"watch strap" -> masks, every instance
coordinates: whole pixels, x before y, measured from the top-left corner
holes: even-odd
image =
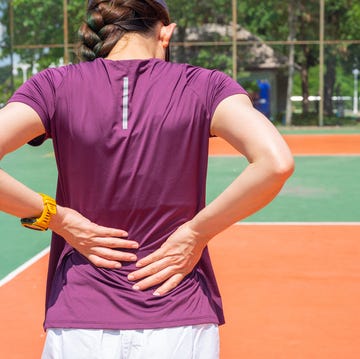
[[[52,216],[56,214],[56,200],[51,197],[47,195],[40,193],[38,193],[42,196],[44,207],[40,217],[24,218],[21,219],[21,223],[24,227],[32,229],[41,231],[45,231],[48,229],[50,222]]]

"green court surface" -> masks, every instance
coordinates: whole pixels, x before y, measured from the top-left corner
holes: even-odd
[[[360,193],[359,189],[360,177],[360,156],[303,156],[295,158],[296,164],[296,171],[275,200],[264,209],[245,220],[249,222],[349,222],[359,221],[360,215]],[[8,155],[1,163],[1,167],[18,179],[37,191],[54,195],[57,175],[51,142],[47,141],[43,146],[36,148],[25,146],[14,154]],[[19,225],[19,220],[0,212],[0,279],[24,263],[49,245],[50,232],[41,233],[24,229]],[[216,157],[209,158],[209,172],[207,186],[208,195],[206,200],[210,201],[246,167],[246,160],[241,157]]]
[[[16,152],[8,155],[1,161],[1,168],[36,191],[46,193],[51,195],[55,195],[55,190],[57,175],[51,141],[46,141],[43,146],[36,148],[29,146],[25,146]],[[32,231],[21,227],[19,219],[0,212],[0,279],[10,272],[18,267],[48,246],[51,233]]]
[[[275,200],[266,207],[245,220],[251,222],[347,222],[360,221],[360,193],[359,189],[360,177],[360,156],[300,156],[295,158],[295,172]],[[247,163],[245,159],[240,157],[211,157],[209,161],[208,192],[208,202],[212,199],[244,169]]]
[[[324,126],[320,127],[316,126],[293,126],[289,127],[285,126],[277,126],[280,133],[285,134],[342,134],[360,134],[360,126],[357,122],[357,124],[353,126],[336,126],[338,127],[330,126]]]

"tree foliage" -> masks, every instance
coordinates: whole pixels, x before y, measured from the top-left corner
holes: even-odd
[[[23,61],[31,63],[35,61],[39,63],[41,68],[48,66],[53,62],[63,55],[64,51],[61,45],[64,41],[64,20],[63,1],[45,0],[12,0],[13,8],[14,49]],[[77,28],[79,27],[84,15],[85,4],[83,0],[68,0],[68,31],[70,44],[76,40]],[[2,22],[8,29],[6,43],[9,50],[10,33],[9,8],[10,1],[9,0],[2,14]],[[34,45],[50,45],[47,47],[40,47],[34,48]],[[5,50],[4,55],[9,54]],[[24,48],[29,45],[28,49]]]
[[[9,3],[13,3],[14,44],[18,60],[32,64],[36,62],[41,69],[58,62],[65,52],[62,46],[64,39],[63,1],[45,0],[0,0],[0,21],[5,29],[1,43],[0,59],[9,56],[10,38]],[[174,42],[179,43],[186,41],[189,31],[196,34],[201,41],[224,41],[231,42],[230,34],[220,35],[217,31],[205,33],[201,30],[205,24],[216,24],[230,26],[232,19],[232,0],[200,0],[194,1],[168,0],[171,16],[178,25]],[[238,23],[264,41],[285,41],[289,38],[288,3],[280,0],[265,0],[259,3],[248,0],[238,0]],[[326,111],[332,113],[331,97],[335,92],[348,91],[352,68],[360,65],[360,46],[344,43],[326,44]],[[352,0],[326,0],[326,25],[325,30],[326,40],[359,40],[360,28],[360,2]],[[228,46],[174,46],[173,55],[177,62],[189,61],[196,65],[215,68],[231,73],[231,60],[232,48]],[[317,93],[317,82],[314,78],[318,64],[319,46],[315,43],[305,43],[295,46],[295,62],[299,71],[301,85],[300,90],[304,98]],[[297,4],[296,17],[296,40],[315,41],[319,39],[319,0],[298,0]],[[69,43],[74,44],[77,39],[77,31],[83,19],[87,0],[67,0],[69,25],[68,29]],[[8,67],[3,67],[0,76],[3,94],[9,79]],[[286,44],[273,46],[278,53],[287,56],[289,48]],[[240,59],[246,57],[247,47],[238,46],[239,68],[241,68]],[[303,112],[309,111],[309,102],[303,101]],[[34,48],[36,44],[49,45]],[[70,59],[75,62],[75,55]]]

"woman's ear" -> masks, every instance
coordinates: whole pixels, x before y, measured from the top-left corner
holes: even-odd
[[[160,32],[160,39],[162,43],[163,48],[167,48],[168,47],[173,34],[176,27],[176,23],[172,23],[168,25],[163,25]]]

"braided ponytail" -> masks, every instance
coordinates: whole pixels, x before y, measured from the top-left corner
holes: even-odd
[[[103,58],[107,56],[118,41],[127,33],[131,32],[146,33],[152,31],[159,21],[166,25],[170,23],[169,15],[164,7],[155,0],[90,0],[88,6],[87,12],[88,16],[86,21],[82,25],[79,30],[79,43],[77,47],[77,54],[80,59],[86,61],[91,61],[99,57]]]

